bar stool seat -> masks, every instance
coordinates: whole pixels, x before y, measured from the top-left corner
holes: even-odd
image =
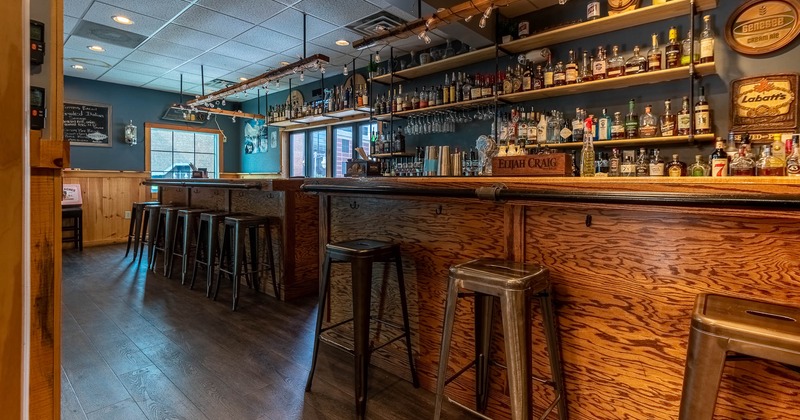
[[[160,203],[157,201],[146,201],[142,202],[132,202],[131,215],[126,252],[125,256],[126,258],[129,254],[132,242],[134,252],[133,259],[136,260],[138,253],[138,249],[140,240],[143,236],[142,228],[145,210],[144,210],[147,205],[156,205]]]
[[[555,391],[555,398],[544,411],[541,418],[545,418],[557,405],[559,419],[564,420],[568,418],[556,318],[551,298],[552,294],[548,269],[537,265],[494,259],[479,259],[451,267],[448,286],[442,343],[440,352],[434,418],[440,418],[445,386],[472,366],[476,367],[476,401],[477,411],[461,406],[471,412],[484,411],[488,403],[490,351],[494,297],[500,298],[510,396],[511,419],[526,420],[532,416],[530,297],[537,297],[541,306],[544,330],[552,377],[552,381],[541,381],[551,384]],[[475,358],[471,363],[460,369],[450,379],[446,376],[459,290],[474,292],[475,318]]]
[[[712,294],[699,294],[696,299],[692,318],[680,409],[680,420],[712,420],[723,369],[729,351],[800,367],[800,308],[752,300]]]
[[[327,244],[323,269],[323,277],[320,283],[319,301],[311,368],[307,380],[306,391],[310,392],[322,333],[328,330],[353,321],[354,337],[353,350],[347,349],[354,357],[355,373],[355,397],[357,418],[361,419],[365,417],[367,397],[369,360],[371,353],[393,342],[404,338],[414,387],[419,387],[419,382],[412,354],[411,335],[406,298],[401,256],[399,245],[390,243],[366,239]],[[395,262],[403,321],[402,327],[376,318],[382,324],[401,330],[400,334],[379,345],[370,342],[369,337],[371,316],[370,311],[371,303],[372,265],[376,262]],[[332,263],[351,263],[352,276],[353,318],[324,328],[322,326],[327,298],[330,293],[330,267]]]
[[[185,283],[190,251],[193,244],[193,235],[197,228],[200,216],[203,212],[210,211],[207,209],[182,209],[177,212],[176,228],[173,232],[172,245],[173,252],[168,254],[167,271],[167,277],[171,277],[173,269],[174,258],[178,256],[181,260],[181,285]]]

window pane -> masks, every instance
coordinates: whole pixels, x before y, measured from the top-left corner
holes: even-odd
[[[202,153],[209,153],[213,154],[215,151],[216,135],[202,134],[198,133],[195,138],[195,151]]]
[[[353,149],[352,145],[353,131],[352,127],[340,127],[334,129],[334,135],[335,143],[334,148],[335,152],[335,156],[333,156],[334,164],[334,177],[343,177],[346,172],[346,160],[353,157]]]
[[[156,172],[164,172],[168,170],[172,165],[172,152],[165,152],[151,151],[151,171]]]
[[[174,140],[174,150],[182,152],[194,152],[194,138],[190,132],[188,136],[180,134],[176,132]]]
[[[311,131],[311,142],[312,160],[311,177],[323,177],[327,176],[327,140],[326,136],[327,134],[326,130]]]
[[[370,148],[371,138],[374,133],[377,133],[377,123],[372,123],[370,124],[364,124],[359,127],[360,131],[360,146],[364,149],[368,156],[370,155]]]
[[[168,151],[172,150],[172,130],[155,129],[151,129],[151,150]]]
[[[187,130],[151,129],[150,135],[151,141],[151,152],[149,156],[152,176],[156,178],[189,178],[193,175],[191,166],[207,168],[209,178],[216,178],[219,171],[217,143],[219,135],[208,133],[197,133]],[[206,153],[195,153],[196,146],[208,151]]]
[[[215,170],[214,166],[215,158],[213,154],[195,154],[195,165],[198,169],[201,168],[206,168],[210,172],[214,172]]]
[[[291,161],[290,166],[290,176],[305,176],[305,133],[292,133],[290,137],[290,157]]]

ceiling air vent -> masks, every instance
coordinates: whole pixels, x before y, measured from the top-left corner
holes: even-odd
[[[366,37],[379,33],[378,27],[382,27],[388,29],[407,22],[405,20],[385,11],[380,12],[376,13],[347,26],[350,29]]]
[[[73,35],[86,38],[109,43],[115,45],[132,49],[136,48],[148,38],[138,34],[103,25],[88,21],[82,20],[73,31]]]

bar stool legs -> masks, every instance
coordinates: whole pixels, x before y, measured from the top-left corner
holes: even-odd
[[[692,328],[690,334],[687,361],[703,361],[692,363],[687,362],[684,376],[684,380],[679,418],[683,420],[700,419],[712,419],[714,412],[727,354],[727,337],[720,337],[707,334]]]
[[[131,212],[131,221],[130,221],[128,237],[125,258],[129,255],[130,250],[134,237],[134,232],[137,225],[137,219],[141,218],[138,211],[136,203],[133,202]],[[134,261],[136,257],[136,249],[138,243],[134,247]]]

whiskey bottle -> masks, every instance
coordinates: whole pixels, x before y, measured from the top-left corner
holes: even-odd
[[[688,97],[684,96],[682,102],[682,108],[679,112],[677,116],[677,127],[678,135],[685,136],[691,134],[691,114],[689,110],[689,101]]]
[[[616,140],[625,139],[625,126],[623,118],[620,112],[615,112],[613,121],[611,127],[611,139]]]
[[[619,47],[615,45],[612,48],[612,57],[608,59],[607,63],[607,78],[613,78],[623,76],[625,75],[625,61],[623,57],[619,55]]]
[[[629,112],[626,116],[625,123],[625,137],[629,139],[637,138],[639,135],[639,120],[638,116],[635,111],[635,100],[631,99],[629,102]]]
[[[654,149],[652,158],[650,161],[649,172],[649,176],[665,176],[665,163],[663,159],[660,155],[659,149]]]
[[[476,76],[470,81],[471,87],[470,96],[470,100],[473,100],[482,98],[482,91],[483,93],[482,84],[482,79],[480,74],[476,74]]]
[[[695,105],[695,134],[707,134],[711,133],[711,113],[709,105],[706,100],[704,87],[700,86],[700,93],[698,101]]]
[[[800,176],[800,136],[794,135],[791,143],[792,145],[792,151],[790,155],[787,159],[786,172],[788,176]]]
[[[785,145],[781,138],[781,134],[773,134],[772,153],[773,156],[784,161],[786,160],[786,154]]]
[[[623,174],[621,172],[622,168],[622,164],[619,149],[615,148],[612,150],[612,154],[609,160],[609,164],[608,177],[619,177]]]
[[[469,78],[469,76],[465,76],[462,82],[461,91],[462,89],[462,100],[464,101],[468,101],[472,99],[478,99],[476,98],[472,98],[473,87],[471,82]]]
[[[663,114],[660,119],[660,127],[661,135],[666,137],[671,136],[675,136],[677,132],[676,117],[675,115],[671,113],[671,101],[666,99],[665,104],[665,110]]]
[[[755,176],[755,162],[751,158],[747,157],[747,152],[746,147],[742,146],[737,153],[736,157],[734,157],[730,164],[730,176]]]
[[[612,140],[612,122],[611,117],[607,114],[607,110],[603,108],[602,115],[598,118],[597,131],[597,140]]]
[[[417,88],[416,87],[413,95],[411,99],[411,105],[412,109],[419,109],[420,107],[420,98],[419,93]]]
[[[645,177],[649,176],[650,171],[649,164],[649,157],[645,148],[639,148],[639,155],[636,162],[636,177]]]
[[[533,89],[533,71],[529,62],[525,67],[523,74],[522,81],[522,91],[529,91]]]
[[[700,49],[699,40],[694,40],[690,30],[687,34],[687,38],[682,41],[681,65],[686,66],[693,62],[696,63],[699,61],[700,53]],[[690,57],[692,45],[694,47],[693,52],[693,57]]]
[[[555,82],[555,70],[552,63],[552,55],[549,55],[547,63],[544,70],[544,88],[550,88],[554,86]]]
[[[605,48],[601,46],[598,49],[598,53],[593,63],[592,80],[602,80],[606,78],[607,70],[607,61],[605,53]]]
[[[536,70],[534,74],[533,85],[533,90],[538,90],[544,88],[544,73],[543,69],[541,65],[537,65]]]
[[[622,177],[636,177],[636,164],[631,156],[627,156],[623,162],[620,166],[620,173]]]
[[[460,89],[458,89],[457,81],[455,72],[453,72],[449,88],[449,98],[451,103],[459,102],[463,99],[460,98]]]
[[[644,138],[656,137],[658,128],[657,119],[652,113],[652,106],[648,104],[645,108],[645,113],[640,117],[639,132],[639,137]]]
[[[592,136],[590,134],[586,133],[583,138],[583,146],[581,152],[581,177],[595,177],[595,152],[592,140]]]
[[[689,176],[710,176],[711,167],[703,161],[702,155],[695,155],[695,163],[689,166],[688,171]]]
[[[640,48],[637,44],[633,49],[634,55],[628,59],[625,65],[625,74],[635,74],[647,72],[648,66],[647,59],[646,59],[640,55]]]
[[[582,56],[582,62],[578,74],[578,78],[577,83],[589,82],[593,80],[593,64],[590,59],[588,51],[583,51]]]
[[[449,78],[447,73],[445,73],[445,79],[444,84],[442,88],[442,100],[443,104],[449,104],[450,102],[450,83]]]
[[[586,116],[586,111],[580,108],[576,108],[576,114],[575,118],[571,121],[572,129],[572,141],[577,142],[582,142],[585,132],[584,127],[584,123]]]
[[[677,28],[673,26],[674,27],[670,27],[669,34],[669,42],[665,49],[666,63],[666,68],[669,69],[679,67],[681,64],[681,45],[678,39],[678,33]]]
[[[728,158],[727,154],[724,150],[724,143],[722,138],[718,137],[716,143],[716,147],[715,151],[711,154],[711,170],[712,168],[711,177],[721,177],[728,176]]]
[[[679,177],[686,176],[687,172],[687,165],[679,160],[679,154],[673,154],[672,157],[673,160],[667,165],[666,170],[668,177]]]
[[[535,145],[539,143],[538,136],[538,124],[539,118],[538,113],[535,113],[532,109],[529,113],[529,119],[527,132],[527,136],[528,144]]]
[[[561,86],[566,85],[566,69],[562,61],[558,61],[556,65],[554,71],[554,86]]]
[[[600,154],[598,172],[600,173],[609,174],[609,164],[610,166],[608,153],[604,152]]]
[[[786,165],[785,162],[777,158],[772,155],[772,147],[766,144],[763,148],[762,156],[756,164],[756,176],[785,176]]]
[[[575,55],[574,50],[569,50],[569,61],[566,66],[565,73],[565,80],[566,84],[573,84],[577,83],[578,77],[579,72],[577,63],[575,59]]]
[[[662,69],[662,51],[659,46],[658,38],[658,34],[654,33],[652,35],[652,48],[648,52],[648,57],[647,61],[648,63],[648,71],[657,71]]]
[[[711,24],[711,15],[707,15],[703,17],[704,27],[700,35],[700,62],[703,63],[714,62],[714,50],[715,44],[714,33]]]

